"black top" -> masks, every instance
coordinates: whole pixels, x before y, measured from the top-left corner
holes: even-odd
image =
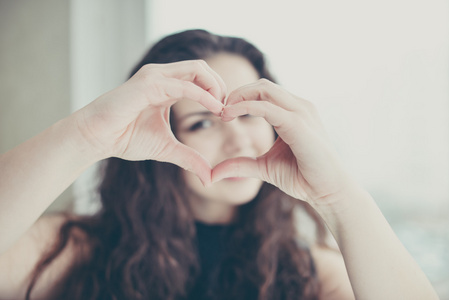
[[[199,222],[195,222],[197,233],[197,244],[201,269],[201,273],[197,280],[189,299],[207,299],[207,291],[215,289],[213,285],[216,274],[216,269],[224,258],[229,248],[229,240],[234,228],[234,225],[211,225]]]
[[[188,299],[197,300],[214,299],[213,295],[217,295],[222,299],[224,295],[219,292],[216,285],[219,282],[217,269],[223,261],[229,258],[227,255],[231,250],[231,237],[235,229],[235,225],[211,225],[199,222],[195,222],[197,233],[197,243],[200,267],[201,271],[199,276],[196,280],[195,285],[191,291]],[[240,299],[257,299],[258,291],[248,287],[243,294],[237,296]],[[308,250],[307,245],[298,241],[298,246]],[[312,275],[315,276],[315,266],[311,260]],[[234,294],[233,299],[236,297]]]

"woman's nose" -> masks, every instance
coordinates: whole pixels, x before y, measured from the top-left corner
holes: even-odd
[[[229,122],[225,122],[223,125],[224,129],[223,149],[226,153],[231,155],[236,154],[242,153],[248,150],[247,148],[251,145],[251,141],[248,130],[244,125],[240,119],[241,118],[237,118]]]

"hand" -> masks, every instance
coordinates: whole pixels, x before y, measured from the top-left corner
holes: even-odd
[[[127,82],[115,89],[103,95],[79,111],[75,115],[78,128],[90,148],[104,158],[109,157],[117,157],[129,160],[155,160],[173,163],[198,175],[203,182],[210,182],[210,164],[198,152],[180,143],[174,136],[170,128],[169,119],[170,106],[181,99],[189,99],[200,103],[217,116],[221,114],[223,106],[222,101],[226,94],[225,84],[219,76],[203,61],[185,61],[169,64],[152,64],[144,66],[131,78]]]
[[[345,188],[348,182],[348,176],[341,165],[334,150],[330,144],[329,140],[315,108],[310,102],[295,96],[268,80],[262,79],[257,82],[237,89],[230,94],[222,115],[222,121],[229,121],[239,116],[247,114],[262,117],[273,126],[279,137],[267,153],[257,158],[240,157],[224,161],[215,167],[212,172],[212,182],[228,177],[256,177],[276,186],[292,197],[307,201],[311,204],[317,200],[334,194]]]
[[[355,298],[360,299],[439,299],[425,275],[395,235],[373,198],[350,177],[342,166],[330,143],[316,110],[311,103],[289,93],[280,87],[266,80],[261,80],[256,83],[242,87],[231,93],[222,115],[222,121],[229,121],[239,116],[248,114],[265,118],[274,128],[279,136],[271,149],[265,154],[256,158],[240,157],[221,162],[212,171],[212,182],[228,177],[256,177],[275,185],[288,194],[311,204],[321,216],[334,236],[342,253]],[[400,277],[401,284],[390,284]],[[352,294],[349,290],[346,297],[353,298]]]

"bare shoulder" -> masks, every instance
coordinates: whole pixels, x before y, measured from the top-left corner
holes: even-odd
[[[343,258],[341,254],[338,250],[332,248],[319,246],[313,246],[311,249],[311,253],[314,259],[318,275],[321,285],[320,299],[332,300],[355,299],[347,273]]]
[[[50,215],[41,217],[15,244],[0,257],[0,291],[0,299],[15,299],[24,298],[29,284],[30,277],[36,265],[44,255],[53,248],[59,236],[59,232],[62,225],[73,216],[60,214],[56,215]],[[71,265],[76,255],[77,247],[74,247],[73,243],[69,242],[67,246],[42,274],[41,278],[37,282],[32,295],[39,298],[44,297],[49,293],[51,289],[65,273]]]

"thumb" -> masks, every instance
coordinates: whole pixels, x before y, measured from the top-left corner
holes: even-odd
[[[214,167],[211,175],[212,183],[214,183],[225,178],[234,177],[247,177],[258,178],[263,180],[260,170],[259,165],[259,161],[257,158],[245,157],[238,157],[223,161]]]
[[[170,153],[170,155],[167,155],[164,160],[167,162],[173,163],[186,170],[192,172],[197,175],[203,184],[204,185],[209,185],[211,182],[211,168],[210,164],[200,153],[193,149],[179,142],[175,142],[175,144]]]

